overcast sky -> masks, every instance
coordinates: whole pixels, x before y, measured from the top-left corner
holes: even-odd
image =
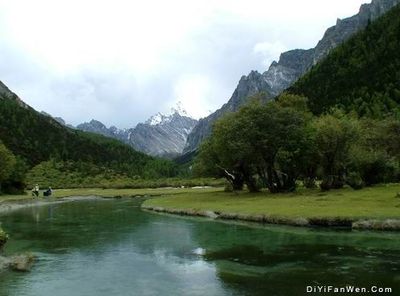
[[[252,70],[265,71],[273,60],[277,60],[281,52],[289,49],[314,47],[327,28],[335,24],[337,18],[343,18],[356,14],[361,4],[369,0],[207,0],[38,0],[0,0],[0,79],[26,102],[39,111],[43,110],[53,115],[62,117],[69,123],[76,124],[95,118],[106,124],[121,127],[132,127],[157,112],[166,112],[180,100],[184,108],[194,117],[202,117],[217,109],[229,99],[241,76],[247,74]]]

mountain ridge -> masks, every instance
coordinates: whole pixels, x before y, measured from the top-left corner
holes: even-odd
[[[131,147],[117,140],[69,128],[65,126],[47,114],[42,114],[31,107],[23,101],[0,81],[0,140],[22,163],[26,164],[26,168],[31,168],[43,162],[51,160],[73,162],[77,164],[87,163],[102,168],[107,168],[131,176],[142,176],[149,167],[162,165],[172,166],[172,163],[162,162],[152,157],[137,151]]]
[[[307,96],[309,109],[317,115],[327,112],[332,108],[339,108],[349,112],[356,112],[359,116],[379,119],[400,115],[400,39],[400,3],[380,18],[368,25],[366,29],[356,34],[350,39],[336,48],[322,61],[308,72],[286,91],[290,93]]]
[[[249,88],[249,93],[242,92],[239,99],[235,94],[239,88],[243,89],[243,81],[244,77],[248,80],[247,84],[257,83],[261,91],[269,94],[271,99],[276,96],[289,87],[316,64],[325,58],[330,51],[367,26],[369,22],[382,15],[396,5],[400,3],[400,0],[374,0],[370,3],[361,5],[358,13],[348,18],[342,19],[338,19],[335,25],[327,29],[322,38],[313,49],[296,49],[285,52],[281,54],[278,62],[274,61],[265,73],[260,73],[256,71],[251,71],[249,75],[242,77],[239,82],[237,87],[229,101],[216,111],[207,117],[200,119],[197,125],[189,135],[185,146],[184,153],[188,153],[196,150],[202,141],[210,135],[213,123],[225,113],[231,111],[236,111],[246,100],[249,96],[254,95],[254,89]],[[236,103],[241,101],[241,105]]]
[[[187,137],[198,121],[188,116],[186,112],[178,102],[177,107],[171,108],[170,113],[166,115],[159,112],[151,117],[143,123],[139,123],[135,127],[126,129],[119,129],[114,126],[107,127],[101,122],[93,119],[89,122],[82,123],[76,126],[77,129],[102,135],[119,140],[129,145],[137,150],[152,156],[157,156],[171,158],[181,154],[186,143]]]

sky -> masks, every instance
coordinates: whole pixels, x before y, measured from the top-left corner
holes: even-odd
[[[357,13],[361,4],[371,0],[239,0],[54,0],[0,0],[0,80],[36,110],[64,118],[67,122],[75,125],[93,119],[100,120],[108,126],[114,125],[120,128],[133,127],[158,112],[167,113],[179,100],[191,116],[198,118],[206,116],[220,107],[229,100],[241,76],[246,75],[252,70],[265,72],[273,60],[278,60],[281,52],[297,48],[307,49],[315,46],[327,28],[335,24],[337,19],[351,16]]]

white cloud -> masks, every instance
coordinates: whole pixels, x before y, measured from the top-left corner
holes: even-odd
[[[281,53],[287,51],[288,49],[282,42],[278,41],[271,42],[265,41],[267,42],[262,42],[255,44],[253,52],[256,54],[261,56],[263,60],[264,67],[268,67],[273,61],[278,59]]]
[[[157,112],[167,110],[179,99],[194,116],[205,116],[210,109],[215,110],[228,100],[241,76],[253,70],[264,71],[272,60],[278,58],[281,51],[294,48],[307,48],[315,45],[327,27],[334,24],[337,17],[341,18],[355,14],[363,0],[306,0],[302,1],[288,0],[273,1],[257,0],[144,0],[0,0],[0,79],[12,88],[29,104],[38,109],[63,117],[74,124],[94,118],[123,127],[131,126]]]
[[[189,75],[183,77],[179,79],[175,85],[175,92],[174,94],[178,101],[182,102],[182,107],[190,114],[196,118],[200,118],[209,115],[209,107],[212,102],[210,102],[206,99],[212,97],[211,93],[212,91],[211,83],[206,76],[198,75]]]

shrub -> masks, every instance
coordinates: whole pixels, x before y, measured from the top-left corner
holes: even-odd
[[[8,241],[9,237],[0,227],[0,252],[7,241]]]

